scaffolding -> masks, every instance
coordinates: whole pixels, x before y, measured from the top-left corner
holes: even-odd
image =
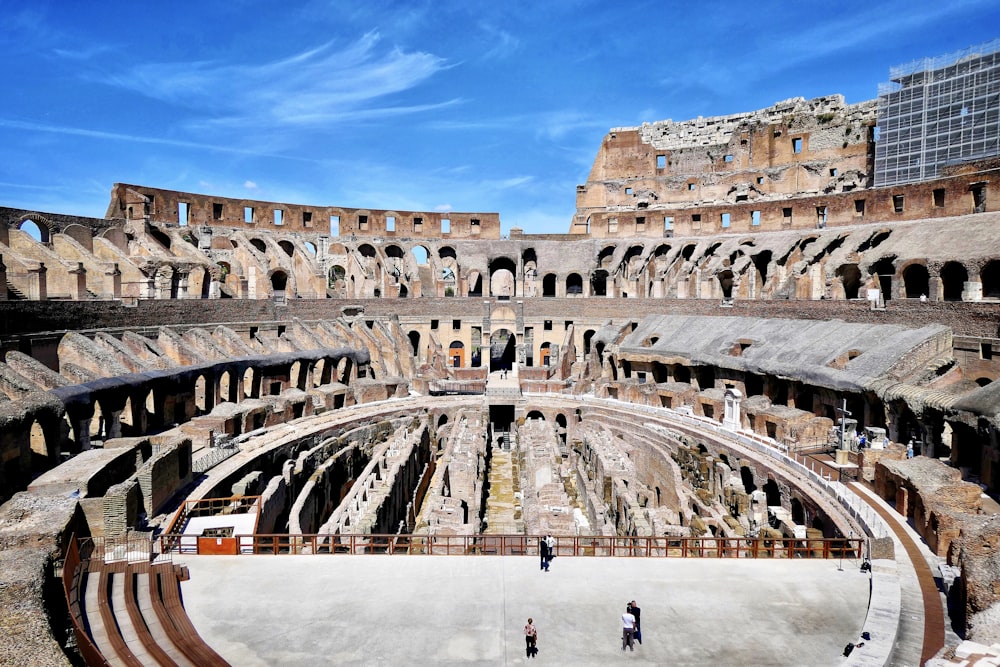
[[[987,43],[943,56],[922,59],[890,69],[890,81],[879,85],[878,116],[875,150],[875,186],[886,186],[936,178],[944,166],[1000,155],[1000,38]]]

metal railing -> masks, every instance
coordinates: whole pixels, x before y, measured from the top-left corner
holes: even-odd
[[[231,538],[232,551],[227,555],[303,555],[307,554],[348,555],[477,555],[538,556],[541,536],[503,535],[325,534],[255,534],[251,535],[235,535]],[[670,537],[562,536],[556,538],[555,552],[556,556],[594,557],[703,558],[740,558],[857,559],[862,556],[863,538],[824,538],[820,539],[764,538]],[[219,555],[216,538],[206,538],[214,547],[202,552],[201,541],[192,536],[164,535],[161,539],[163,551],[174,550],[179,553]]]

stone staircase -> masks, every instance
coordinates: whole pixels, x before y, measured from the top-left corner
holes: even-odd
[[[486,525],[485,534],[502,535],[523,534],[524,526],[520,497],[514,495],[519,492],[519,473],[511,452],[493,447],[488,477],[490,486],[490,490],[486,505]]]
[[[6,282],[7,296],[8,300],[28,300],[28,297],[9,281],[9,278]]]

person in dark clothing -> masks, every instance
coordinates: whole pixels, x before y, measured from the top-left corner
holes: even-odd
[[[540,568],[541,570],[548,571],[549,567],[550,554],[549,545],[544,537],[539,540]]]
[[[640,619],[641,610],[634,599],[628,604],[627,611],[629,612],[635,617],[635,625],[634,638],[640,645],[642,644],[641,627],[641,617]]]

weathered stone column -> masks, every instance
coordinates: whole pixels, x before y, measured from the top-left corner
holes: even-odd
[[[114,299],[121,299],[121,272],[117,263],[114,263],[111,271],[107,272],[105,275],[105,286],[106,293],[110,293]]]
[[[977,302],[982,301],[983,290],[982,283],[975,281],[966,281],[963,285],[962,296],[961,294],[962,301],[973,302]]]
[[[83,300],[87,299],[86,276],[87,272],[82,262],[77,262],[77,268],[69,271],[68,274],[76,276],[75,286],[75,291],[72,297],[75,300]]]
[[[44,263],[39,263],[39,267],[28,270],[29,276],[29,299],[42,301],[47,300],[47,280],[46,278],[47,270]]]
[[[723,428],[730,430],[737,431],[742,427],[741,410],[742,393],[737,389],[733,387],[728,387],[725,393],[725,402],[724,409]]]
[[[189,272],[178,272],[179,276],[177,280],[177,292],[176,299],[184,299],[188,298],[189,276]]]

